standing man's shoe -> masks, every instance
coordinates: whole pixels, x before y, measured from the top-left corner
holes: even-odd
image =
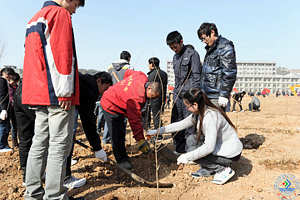
[[[129,170],[132,169],[132,165],[129,161],[125,161],[119,164],[121,165],[121,166]]]
[[[75,188],[81,187],[82,186],[86,184],[86,178],[79,179],[73,176],[70,176],[69,178],[64,181],[64,186],[70,189]]]

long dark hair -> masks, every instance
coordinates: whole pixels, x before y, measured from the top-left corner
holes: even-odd
[[[231,126],[236,130],[235,126],[233,124],[226,114],[221,108],[216,106],[208,99],[207,95],[198,89],[194,88],[192,88],[184,94],[183,99],[188,103],[192,105],[192,104],[197,103],[198,105],[198,117],[200,122],[197,134],[197,143],[203,133],[202,129],[203,125],[203,120],[205,112],[208,107],[214,110],[215,110],[219,111]],[[195,123],[195,127],[197,124],[197,120]]]

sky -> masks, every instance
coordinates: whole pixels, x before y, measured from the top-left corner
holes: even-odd
[[[144,72],[148,72],[148,58],[157,57],[161,60],[161,68],[166,70],[166,62],[172,60],[174,53],[166,44],[166,37],[170,32],[177,30],[182,34],[184,44],[192,44],[198,52],[202,61],[205,55],[205,44],[198,39],[197,31],[203,22],[211,22],[216,24],[220,35],[232,41],[235,46],[237,61],[265,61],[276,62],[277,66],[294,69],[300,69],[299,49],[300,43],[300,0],[294,0],[216,0],[212,1],[194,0],[119,0],[104,1],[100,0],[86,0],[85,8],[80,7],[72,17],[79,68],[86,69],[106,70],[112,62],[119,60],[120,53],[125,49],[131,53],[131,63],[136,69]],[[4,65],[16,65],[19,69],[23,66],[25,31],[26,25],[36,12],[40,10],[43,4],[43,0],[16,0],[12,1],[2,1],[0,9],[0,48],[3,47],[4,52],[0,59],[0,68]]]

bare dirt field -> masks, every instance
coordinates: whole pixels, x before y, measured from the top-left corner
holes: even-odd
[[[271,95],[265,98],[259,97],[261,104],[261,112],[246,112],[227,113],[237,128],[239,137],[244,137],[250,134],[257,134],[263,136],[266,141],[257,149],[244,149],[240,160],[231,166],[237,174],[225,185],[216,185],[210,182],[212,178],[202,178],[196,179],[191,177],[190,173],[196,171],[199,167],[195,165],[176,166],[176,163],[167,165],[162,159],[158,161],[159,182],[174,183],[173,188],[149,188],[135,181],[125,173],[109,163],[103,163],[94,158],[93,153],[76,144],[73,158],[80,160],[77,164],[72,167],[72,172],[75,177],[87,179],[87,184],[79,188],[70,190],[68,194],[75,197],[82,196],[89,200],[99,199],[104,200],[151,200],[156,199],[171,200],[175,199],[186,200],[200,199],[217,200],[242,200],[263,199],[268,200],[279,199],[274,192],[274,183],[277,177],[283,174],[293,174],[300,181],[300,97],[277,97]],[[25,189],[22,185],[22,178],[19,164],[18,149],[14,151],[0,154],[0,199],[24,199],[24,193]],[[156,180],[155,154],[141,154],[138,150],[136,144],[128,128],[127,141],[127,149],[134,167],[132,171],[147,180],[152,181]],[[76,138],[89,145],[80,126]],[[173,150],[171,139],[171,134],[166,134],[163,143]],[[164,116],[164,124],[170,123],[170,110],[166,109]],[[105,145],[104,148],[112,160],[113,158],[111,145]],[[247,108],[251,98],[246,96],[243,100],[243,107]],[[300,200],[300,195],[295,198]]]

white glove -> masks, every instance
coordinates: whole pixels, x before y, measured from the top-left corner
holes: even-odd
[[[1,120],[5,120],[7,117],[7,111],[6,110],[2,110],[0,114],[0,118]]]
[[[152,136],[157,135],[157,131],[158,133],[157,129],[152,129],[154,130],[148,130],[146,134],[148,136]]]
[[[177,165],[182,164],[180,163],[184,164],[187,164],[189,162],[186,157],[186,154],[181,154],[177,159]]]
[[[220,96],[218,100],[218,104],[222,107],[226,107],[228,103],[228,98],[227,98]]]
[[[148,136],[153,136],[158,134],[158,133],[162,134],[165,133],[165,127],[159,127],[161,128],[150,130],[148,130],[146,134]]]
[[[95,157],[103,161],[104,162],[108,161],[107,160],[107,157],[106,152],[102,149],[100,150],[95,152]]]

